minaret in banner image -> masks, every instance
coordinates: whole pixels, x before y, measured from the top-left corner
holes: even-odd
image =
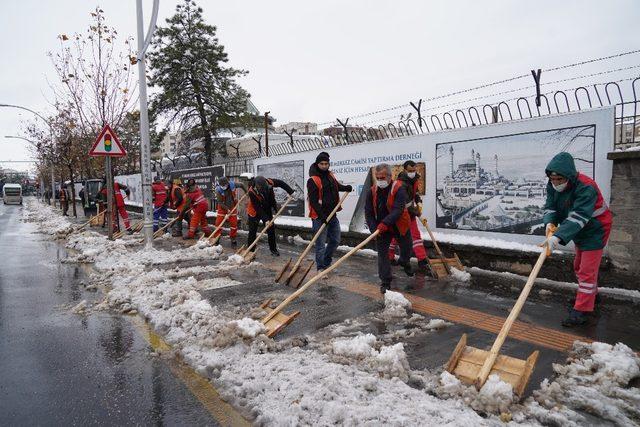
[[[450,172],[449,176],[453,177],[454,173],[454,151],[453,146],[450,146],[450,151],[449,149],[450,157]]]

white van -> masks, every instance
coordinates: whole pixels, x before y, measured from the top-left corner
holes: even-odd
[[[4,204],[18,204],[22,205],[23,201],[22,194],[22,186],[19,184],[6,183],[3,187],[3,200]]]

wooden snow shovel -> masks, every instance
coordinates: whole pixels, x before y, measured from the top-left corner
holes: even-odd
[[[249,193],[245,193],[236,203],[232,209],[226,214],[223,220],[214,230],[210,235],[209,239],[212,245],[216,245],[219,240],[221,235],[216,236],[216,233],[221,230],[224,225],[230,216],[236,211],[240,204]]]
[[[162,227],[153,233],[153,237],[154,239],[160,237],[164,233],[166,229],[172,225],[178,220],[179,216],[180,215],[178,215]]]
[[[425,218],[421,218],[421,222],[427,231],[438,255],[438,259],[426,257],[433,275],[436,279],[440,279],[446,277],[451,274],[451,266],[463,272],[464,267],[455,252],[453,258],[445,258],[445,257],[436,240]]]
[[[547,247],[542,251],[520,295],[500,331],[494,343],[489,351],[483,350],[466,345],[468,336],[464,333],[452,354],[445,368],[449,372],[453,374],[465,383],[474,384],[478,390],[482,387],[490,374],[497,374],[501,380],[510,384],[513,388],[515,394],[521,397],[529,380],[539,355],[539,350],[535,351],[525,360],[498,354],[512,326],[519,314],[529,294],[535,280],[545,260],[551,253],[548,247],[548,237],[543,245]],[[556,230],[552,227],[547,235],[549,238]]]
[[[378,229],[363,241],[339,259],[328,268],[318,273],[301,287],[288,297],[274,309],[268,308],[271,302],[271,298],[264,302],[260,307],[266,310],[268,313],[261,321],[267,329],[267,336],[272,337],[295,319],[301,313],[297,311],[290,315],[287,315],[281,312],[286,306],[296,299],[312,285],[335,269],[353,254],[358,251],[367,244],[379,234]]]
[[[86,222],[78,227],[77,227],[75,231],[80,231],[84,229],[87,226],[102,217],[106,212],[106,210],[103,210],[95,215],[90,217],[89,221]]]
[[[268,231],[270,227],[274,225],[275,221],[282,213],[289,202],[294,198],[290,194],[276,214],[263,228],[251,245],[247,248],[245,244],[235,253],[243,257],[245,262],[250,262],[256,257],[256,252],[250,252],[259,241],[262,236]]]
[[[287,276],[283,283],[288,286],[298,271],[303,260],[326,227],[327,223],[323,223],[296,261],[293,267]],[[315,262],[312,260],[307,267],[302,269],[302,275],[295,285],[296,289],[300,286],[306,277]],[[346,191],[334,209],[331,212],[327,218],[327,222],[329,222],[337,212],[348,195],[350,193]],[[278,284],[283,277],[286,271],[291,264],[293,258],[290,258],[277,275],[275,280]]]
[[[139,221],[132,226],[131,229],[134,233],[138,232],[142,229],[144,225],[144,221]],[[126,231],[127,230],[122,230],[114,234],[114,239],[117,239],[123,237]]]

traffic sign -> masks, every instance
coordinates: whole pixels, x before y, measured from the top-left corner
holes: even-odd
[[[105,125],[92,147],[89,153],[89,156],[123,157],[128,154],[109,125]]]

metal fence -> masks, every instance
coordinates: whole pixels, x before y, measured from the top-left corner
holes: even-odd
[[[601,83],[564,90],[558,90],[540,94],[539,98],[536,96],[511,98],[497,103],[476,105],[448,110],[440,113],[423,115],[420,109],[413,105],[418,114],[415,120],[411,118],[348,131],[344,125],[345,132],[336,136],[311,135],[307,137],[300,137],[287,143],[281,143],[269,147],[269,156],[276,156],[354,144],[369,141],[375,141],[496,123],[586,110],[606,106],[615,106],[615,149],[622,149],[640,145],[640,117],[638,116],[640,104],[640,77],[637,78]],[[252,170],[253,159],[262,157],[263,153],[256,148],[253,152],[234,158],[229,158],[224,161],[229,175],[239,175],[243,172]]]

